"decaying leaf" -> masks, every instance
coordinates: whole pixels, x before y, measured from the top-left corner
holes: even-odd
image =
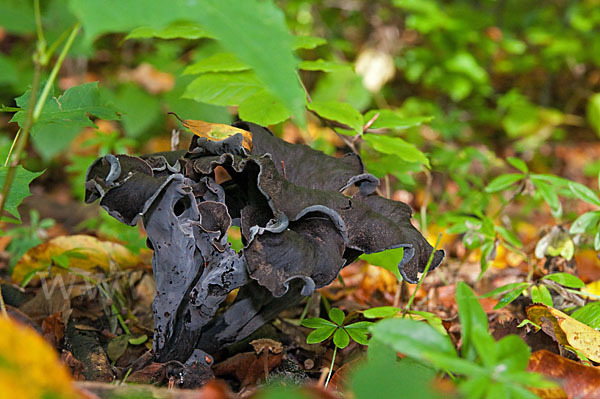
[[[18,398],[22,399],[55,398],[73,399],[82,397],[74,388],[67,368],[60,362],[55,350],[40,336],[30,328],[20,325],[8,318],[0,317],[0,375],[0,399]]]
[[[544,331],[549,335],[554,334],[553,338],[563,346],[571,346],[580,352],[589,359],[600,363],[600,332],[578,321],[558,310],[541,304],[534,304],[527,308],[528,319],[541,326]],[[552,327],[552,330],[544,328],[544,326]]]
[[[171,113],[186,127],[192,131],[196,135],[212,141],[218,141],[223,140],[237,134],[241,134],[243,139],[242,143],[243,147],[249,151],[252,150],[252,134],[246,130],[225,124],[211,123],[199,120],[181,120],[176,114]]]
[[[535,394],[544,399],[575,398],[600,398],[600,370],[593,367],[586,366],[564,357],[545,350],[541,350],[533,353],[530,358],[528,368],[529,371],[540,373],[552,380],[557,381],[560,386],[553,388],[532,388]]]
[[[142,217],[150,246],[154,250],[153,267],[156,289],[153,305],[155,332],[153,343],[156,361],[163,362],[174,360],[199,359],[227,344],[245,338],[280,312],[336,278],[341,268],[363,255],[403,247],[402,256],[397,259],[398,271],[407,282],[416,283],[434,249],[411,224],[412,209],[406,204],[379,197],[375,192],[380,180],[366,172],[359,156],[351,154],[341,158],[330,157],[305,145],[290,144],[276,137],[267,128],[239,121],[232,127],[193,121],[181,121],[196,132],[188,151],[167,152],[137,157],[122,155],[108,155],[95,161],[86,175],[86,202],[101,198],[100,205],[121,222],[133,225]],[[240,228],[243,248],[237,253],[227,241],[227,232],[232,225]],[[239,288],[234,302],[222,312],[217,312],[229,293]],[[434,252],[430,270],[434,269],[442,262],[444,251]],[[216,180],[217,171],[225,170],[228,179]],[[222,139],[218,141],[206,135],[214,132]]]
[[[135,267],[145,262],[142,257],[134,254],[124,246],[113,242],[103,241],[89,235],[72,235],[57,237],[35,247],[28,251],[18,262],[13,271],[12,278],[14,282],[21,283],[27,278],[34,277],[30,274],[35,273],[35,278],[48,277],[50,272],[54,275],[67,273],[67,268],[83,270],[88,272],[101,271],[105,272],[116,269],[127,269]],[[66,264],[60,264],[63,260]]]

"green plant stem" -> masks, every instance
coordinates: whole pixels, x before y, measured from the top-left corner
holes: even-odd
[[[35,61],[34,75],[25,123],[20,135],[16,138],[16,142],[14,151],[11,155],[5,182],[0,195],[0,215],[2,215],[5,208],[7,198],[10,192],[22,154],[25,149],[31,129],[41,114],[48,95],[55,80],[58,72],[69,50],[80,27],[78,22],[73,28],[52,70],[39,98],[37,96],[42,67],[40,62],[41,54],[36,54]]]
[[[324,386],[327,387],[329,382],[332,375],[334,364],[337,352],[338,347],[336,346],[335,345],[331,363],[331,364],[326,381]]]
[[[16,134],[14,140],[13,140],[10,148],[5,161],[4,166],[5,167],[7,167],[9,164],[10,159],[16,143],[20,137],[21,129],[19,129]]]
[[[403,313],[403,318],[409,312],[416,295],[422,284],[428,272],[439,244],[443,235],[441,232],[438,236],[436,243],[431,253],[426,266],[421,277],[406,306]]]

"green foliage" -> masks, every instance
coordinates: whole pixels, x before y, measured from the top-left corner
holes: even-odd
[[[343,311],[337,308],[333,308],[329,310],[328,315],[330,320],[326,320],[321,318],[311,318],[303,320],[301,326],[316,329],[307,336],[307,343],[312,344],[322,342],[329,338],[333,335],[333,342],[336,347],[342,349],[346,347],[349,343],[350,338],[359,343],[364,345],[368,344],[367,331],[372,322],[357,322],[350,324],[344,324],[345,318]]]
[[[425,323],[407,319],[386,319],[370,327],[373,335],[372,342],[379,342],[394,351],[400,352],[417,361],[439,370],[453,373],[459,388],[465,397],[474,398],[500,397],[513,398],[536,398],[526,387],[547,387],[553,385],[536,374],[526,371],[530,353],[528,346],[517,336],[509,335],[496,342],[489,334],[487,317],[470,288],[460,281],[457,286],[456,295],[461,325],[462,347],[460,357],[449,338]]]
[[[17,169],[12,189],[9,194],[6,200],[5,210],[18,220],[20,220],[17,208],[24,198],[28,197],[30,194],[29,189],[29,185],[36,177],[40,176],[43,172],[31,172],[19,165]],[[0,169],[0,188],[4,185],[9,167],[2,166]]]

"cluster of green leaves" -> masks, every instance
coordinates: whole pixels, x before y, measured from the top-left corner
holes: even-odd
[[[546,387],[552,385],[536,374],[525,371],[529,362],[530,348],[516,335],[509,335],[496,342],[488,331],[488,320],[486,315],[470,287],[461,281],[457,286],[456,293],[461,329],[462,344],[460,356],[448,336],[426,323],[406,318],[388,318],[377,323],[371,328],[372,336],[370,348],[376,343],[385,346],[390,353],[399,352],[433,370],[432,377],[438,370],[453,375],[460,391],[468,398],[533,398],[537,397],[525,387]]]

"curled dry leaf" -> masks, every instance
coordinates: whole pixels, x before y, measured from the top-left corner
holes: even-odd
[[[242,145],[246,150],[251,151],[252,149],[252,137],[251,133],[243,129],[237,128],[233,126],[224,124],[212,123],[199,120],[183,120],[174,113],[171,113],[187,128],[191,130],[196,135],[212,141],[219,141],[239,133],[243,138]]]
[[[600,362],[600,332],[574,319],[568,315],[556,309],[540,304],[535,304],[527,307],[527,314],[529,319],[538,325],[542,326],[542,330],[553,337],[556,341],[565,346],[570,346],[581,352],[587,358],[596,362]]]
[[[52,275],[68,273],[66,269],[54,264],[57,258],[68,259],[68,267],[91,272],[101,271],[106,272],[112,269],[130,269],[144,263],[144,254],[136,255],[122,245],[113,242],[105,241],[86,235],[59,236],[29,250],[18,262],[13,271],[12,278],[14,282],[21,283],[33,273],[35,273],[35,278],[48,277],[49,273],[49,266],[54,265],[51,269]]]

